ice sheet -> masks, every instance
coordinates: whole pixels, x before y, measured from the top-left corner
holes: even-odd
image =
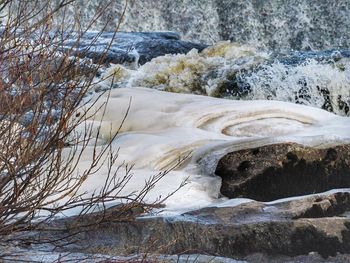
[[[102,110],[97,110],[107,99],[108,95],[102,96],[90,112],[96,111],[95,119],[87,121],[94,124],[94,129],[101,129],[99,136],[102,145],[107,142],[118,130],[130,102],[131,103],[129,112],[119,134],[112,143],[114,150],[120,149],[117,164],[129,163],[134,165],[133,172],[134,176],[122,193],[126,193],[139,190],[149,177],[173,166],[182,158],[188,155],[188,161],[168,173],[150,192],[146,199],[150,202],[163,197],[175,190],[186,179],[188,183],[165,201],[166,208],[162,209],[161,214],[166,215],[178,214],[186,211],[224,202],[226,198],[220,198],[219,192],[221,180],[213,174],[217,160],[226,153],[234,150],[264,145],[279,142],[296,142],[317,147],[348,142],[350,138],[350,119],[338,116],[319,109],[285,102],[271,101],[235,101],[188,94],[177,94],[144,88],[123,88],[112,90],[109,96],[104,115]],[[99,172],[89,177],[81,190],[90,193],[95,189],[102,186],[107,174],[105,166]],[[84,153],[77,168],[82,171],[90,164],[93,149],[92,145]],[[120,176],[124,176],[124,171],[120,170]]]

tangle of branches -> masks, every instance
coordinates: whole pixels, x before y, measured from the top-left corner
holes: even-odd
[[[81,218],[85,215],[93,213],[96,206],[103,207],[107,202],[119,199],[125,200],[113,213],[103,212],[96,217],[94,224],[111,220],[133,220],[133,209],[138,208],[144,211],[160,203],[147,204],[143,201],[146,195],[163,176],[166,172],[154,175],[139,192],[124,196],[119,195],[130,180],[131,176],[130,167],[125,167],[125,175],[118,179],[116,169],[112,169],[119,154],[112,150],[110,142],[92,153],[90,166],[82,172],[75,169],[83,153],[88,145],[97,145],[90,126],[86,126],[83,134],[75,132],[76,127],[84,124],[85,120],[92,117],[79,110],[84,106],[83,100],[93,85],[94,78],[100,67],[99,63],[93,65],[88,60],[70,56],[74,51],[65,49],[65,40],[74,38],[79,46],[79,40],[99,17],[108,6],[108,1],[104,1],[91,19],[91,23],[85,29],[81,28],[78,17],[66,19],[65,14],[74,4],[74,0],[45,1],[39,0],[0,0],[0,18],[2,22],[0,33],[0,186],[0,246],[33,242],[25,233],[29,231],[47,231],[47,224],[65,211],[79,207],[79,213],[70,227],[81,230],[87,226]],[[90,195],[80,193],[81,186],[89,176],[97,172],[103,166],[108,166],[108,176],[102,188]],[[53,242],[53,240],[36,240],[36,242]],[[106,44],[106,53],[111,45]],[[0,251],[0,257],[6,254]]]

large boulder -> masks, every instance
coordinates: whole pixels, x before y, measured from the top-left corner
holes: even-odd
[[[72,52],[70,54],[77,56],[90,58],[96,63],[113,63],[117,64],[134,63],[144,64],[156,57],[165,55],[166,54],[184,54],[195,48],[201,52],[207,45],[183,41],[180,38],[178,34],[171,32],[116,32],[118,33],[108,32],[99,33],[95,32],[87,32],[80,36],[79,35],[79,40],[72,35],[69,39],[64,41],[64,50]]]
[[[292,143],[277,144],[269,145],[252,149],[247,149],[229,153],[219,160],[215,173],[222,178],[222,182],[221,193],[229,198],[242,197],[250,198],[261,201],[269,201],[282,198],[316,193],[338,188],[345,188],[350,187],[350,145],[345,145],[319,149],[307,147]]]

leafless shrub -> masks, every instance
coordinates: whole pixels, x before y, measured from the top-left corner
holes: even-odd
[[[151,178],[140,191],[122,196],[121,192],[131,179],[131,167],[118,166],[117,171],[113,168],[119,153],[114,151],[109,143],[97,149],[97,139],[92,137],[92,128],[86,125],[83,135],[76,133],[76,127],[83,125],[88,117],[86,111],[77,114],[87,93],[92,87],[95,74],[99,69],[99,65],[92,65],[76,57],[71,59],[70,50],[62,51],[66,39],[73,36],[79,44],[79,39],[89,28],[81,29],[77,18],[69,27],[53,28],[55,16],[59,11],[61,20],[64,20],[65,8],[72,4],[73,0],[61,0],[56,2],[36,0],[29,1],[15,0],[0,1],[1,20],[5,21],[1,29],[0,48],[0,143],[0,245],[13,243],[17,245],[32,242],[29,237],[21,234],[28,231],[47,231],[46,224],[65,211],[79,207],[80,212],[69,226],[81,230],[85,227],[82,216],[95,212],[97,206],[103,211],[95,215],[94,224],[111,220],[123,221],[132,220],[137,215],[160,205],[162,199],[152,204],[146,204],[144,200],[147,194],[168,171],[161,173]],[[91,174],[97,173],[102,166],[108,166],[108,175],[103,187],[91,195],[80,193],[81,186]],[[91,158],[90,166],[84,171],[77,172],[76,167],[83,153],[89,145],[94,145],[95,149]],[[112,213],[104,209],[108,201],[123,200],[122,204]],[[91,24],[95,22],[109,3],[103,2],[101,9],[91,20]],[[116,177],[119,169],[125,169],[125,174],[123,178]],[[52,242],[52,240],[39,240],[38,242]],[[112,141],[118,133],[112,135]]]

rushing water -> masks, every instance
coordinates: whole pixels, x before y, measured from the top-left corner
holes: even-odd
[[[200,53],[194,49],[187,54],[169,55],[159,57],[136,69],[119,65],[114,66],[105,73],[104,77],[113,76],[114,87],[132,87],[139,86],[180,93],[191,93],[231,99],[258,100],[278,100],[313,106],[319,108],[345,116],[349,115],[350,97],[350,64],[349,51],[299,52],[281,56],[270,54],[246,45],[241,45],[228,42],[220,42],[204,50]]]
[[[291,49],[298,50],[318,50],[330,48],[345,48],[350,47],[350,41],[348,31],[350,24],[350,0],[329,1],[325,0],[297,0],[292,2],[285,0],[273,0],[269,1],[251,0],[203,0],[199,1],[191,0],[175,0],[171,1],[157,0],[145,0],[143,1],[127,1],[126,13],[120,29],[127,31],[177,31],[187,40],[198,41],[211,44],[224,40],[228,40],[278,50],[290,51]],[[125,4],[125,0],[121,1],[114,0],[104,13],[101,22],[94,27],[99,30],[105,22],[112,18],[106,30],[114,31]],[[79,0],[78,4],[79,12],[84,25],[91,17],[91,10],[97,10],[107,1],[91,0]]]
[[[101,18],[89,28],[95,30],[115,31],[120,20],[119,30],[126,31],[174,31],[180,33],[185,40],[212,44],[223,40],[227,40],[271,49],[275,51],[306,50],[320,50],[332,48],[350,48],[350,38],[348,32],[350,25],[350,0],[329,1],[325,0],[296,0],[292,2],[285,0],[273,0],[269,1],[253,0],[174,0],[170,1],[158,0],[114,0],[110,1],[90,0],[76,0],[75,4],[61,14],[65,16],[65,25],[69,25],[68,20],[79,16],[79,25],[87,26],[96,12],[101,14]],[[62,26],[62,17],[55,22]],[[125,17],[120,19],[125,6]],[[60,0],[52,0],[54,4]],[[20,3],[25,1],[16,0]]]

